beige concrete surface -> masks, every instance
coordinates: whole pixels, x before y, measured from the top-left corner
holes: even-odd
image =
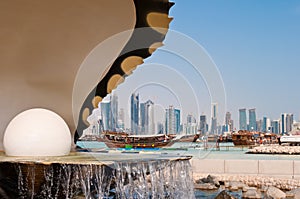
[[[300,179],[300,161],[292,160],[233,160],[211,159],[198,159],[194,158],[190,160],[192,167],[194,175],[201,174],[215,174],[236,175],[263,176],[270,177],[290,179]]]
[[[258,161],[254,160],[225,160],[225,173],[234,174],[238,174],[242,173],[249,174],[257,174],[258,172]]]

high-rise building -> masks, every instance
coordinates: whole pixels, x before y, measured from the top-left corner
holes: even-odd
[[[212,103],[212,116],[213,118],[217,118],[218,110],[217,109],[217,105],[218,107],[217,103]]]
[[[197,132],[197,125],[195,117],[191,114],[188,114],[187,117],[187,121],[186,125],[183,126],[183,133],[186,134],[196,134]]]
[[[140,119],[141,133],[144,134],[153,134],[155,133],[154,118],[154,103],[150,100],[146,101],[148,102],[142,103],[140,105]]]
[[[249,109],[249,129],[247,130],[251,131],[255,131],[257,130],[256,121],[256,110],[254,107],[253,109]]]
[[[140,112],[139,118],[140,122],[140,132],[141,134],[145,134],[146,130],[146,110],[147,112],[146,107],[146,103],[140,103],[140,110],[139,108]]]
[[[263,120],[260,120],[256,121],[256,131],[261,132],[262,132]]]
[[[188,123],[184,125],[183,126],[183,134],[189,135],[193,134],[197,134],[197,124],[195,123]]]
[[[131,95],[131,130],[133,134],[138,134],[139,130],[139,95],[137,95],[135,93]]]
[[[111,106],[111,102],[109,101],[103,101],[100,103],[101,111],[101,115],[103,127],[103,130],[108,131],[106,130],[111,130],[112,125],[112,121]]]
[[[233,130],[233,120],[231,118],[231,114],[230,112],[226,112],[225,119],[225,125],[222,131],[225,131],[223,132],[227,131],[232,132]]]
[[[201,115],[200,118],[200,130],[202,134],[206,134],[207,132],[207,126],[206,115]]]
[[[267,132],[267,117],[263,117],[262,124],[262,132]]]
[[[282,113],[281,115],[280,126],[280,130],[281,134],[285,134],[290,132],[291,130],[292,132],[293,120],[293,114]]]
[[[231,119],[231,123],[229,131],[231,132],[234,131],[234,121],[235,120]]]
[[[172,106],[168,106],[170,107],[167,110],[166,108],[166,113],[165,128],[166,134],[175,134],[179,133],[181,129],[180,128],[180,110],[176,109]]]
[[[230,112],[226,112],[225,119],[225,125],[229,125],[231,120],[231,113]]]
[[[182,129],[180,119],[180,114],[181,114],[179,109],[174,109],[175,115],[175,124],[176,134],[180,133]]]
[[[247,130],[247,122],[246,109],[239,109],[239,129],[242,130]]]
[[[280,130],[279,132],[279,122],[280,124],[279,120],[274,120],[271,122],[271,126],[270,131],[276,134],[279,134]]]
[[[118,117],[120,121],[121,119],[121,121],[125,122],[125,112],[123,108],[120,108],[119,112],[119,116]]]
[[[218,112],[217,107],[217,103],[212,103],[212,112],[211,127],[211,134],[217,134],[218,132],[217,125],[218,127],[217,122],[217,116]]]
[[[270,118],[267,118],[266,127],[267,132],[270,131],[271,131],[271,122]]]
[[[211,125],[211,134],[218,134],[218,130],[217,119],[216,118],[212,118]]]
[[[113,92],[111,96],[111,112],[112,116],[111,120],[112,118],[111,125],[111,130],[116,131],[116,130],[118,127],[118,97],[114,91]]]
[[[192,114],[188,114],[187,117],[187,124],[196,123],[196,119],[195,118]]]
[[[287,114],[286,119],[286,129],[287,133],[291,132],[293,127],[293,114]]]
[[[122,107],[119,111],[118,118],[118,128],[122,130],[120,131],[124,131],[125,129],[125,115],[124,110]]]
[[[157,125],[157,130],[156,130],[158,134],[163,134],[164,132],[164,127],[163,123],[158,122]]]

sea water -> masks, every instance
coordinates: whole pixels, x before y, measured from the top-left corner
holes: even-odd
[[[138,151],[136,152],[145,151],[149,151],[179,155],[190,155],[194,158],[205,159],[230,159],[265,160],[300,160],[300,155],[281,155],[259,154],[247,154],[248,148],[247,146],[241,147],[235,147],[232,142],[224,143],[219,143],[220,149],[216,148],[216,143],[210,142],[208,144],[209,147],[206,149],[204,148],[203,143],[191,143],[179,142],[175,143],[170,147],[158,149],[159,148],[149,149],[129,149],[126,151],[133,151],[131,152]],[[106,150],[108,149],[105,143],[99,142],[80,141],[76,143],[83,148],[93,149],[97,148],[102,150]],[[125,150],[127,149],[114,149],[117,150]]]

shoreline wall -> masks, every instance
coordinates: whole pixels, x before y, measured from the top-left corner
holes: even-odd
[[[289,179],[295,179],[300,180],[300,160],[244,160],[226,159],[228,160],[220,159],[202,159],[192,158],[190,161],[193,171],[194,176],[201,174],[224,175],[222,174],[229,175],[237,175],[258,176],[271,177]]]

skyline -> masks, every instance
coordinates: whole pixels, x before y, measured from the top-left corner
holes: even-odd
[[[212,117],[208,118],[206,114],[201,114],[199,118],[197,118],[192,114],[188,114],[186,118],[183,118],[181,113],[183,110],[174,108],[172,105],[163,108],[162,114],[164,119],[162,120],[157,120],[154,116],[154,112],[156,112],[155,103],[146,97],[146,101],[140,101],[141,94],[137,93],[133,93],[131,96],[130,113],[134,120],[124,126],[123,108],[117,109],[118,115],[121,115],[118,121],[122,126],[120,130],[125,130],[134,134],[145,134],[157,133],[158,125],[162,124],[166,125],[169,123],[167,117],[171,108],[178,112],[176,119],[177,128],[176,132],[185,134],[191,131],[190,127],[194,126],[194,133],[201,129],[206,128],[205,133],[206,131],[210,134],[219,134],[230,131],[228,132],[243,130],[266,132],[270,131],[274,133],[286,133],[293,130],[293,124],[299,126],[300,122],[294,120],[293,113],[281,113],[275,120],[266,116],[260,118],[256,116],[256,108],[242,108],[238,110],[239,114],[239,120],[235,121],[231,118],[232,112],[226,112],[224,123],[218,122],[222,119],[217,117],[218,109],[218,104],[216,103],[211,104]],[[102,110],[104,104],[110,104],[114,101],[116,107],[118,107],[118,96],[116,92],[113,92],[113,94],[108,96],[105,100],[100,103],[99,106]],[[104,111],[108,117],[109,115],[106,109],[105,110],[95,113],[98,114]],[[95,114],[92,118],[97,119],[92,123],[99,123]],[[102,122],[108,121],[106,117]],[[165,131],[168,131],[167,126],[165,126]],[[151,105],[146,109],[145,105]],[[104,127],[106,130],[110,129]],[[113,109],[110,111],[114,112],[114,110]],[[168,119],[172,121],[174,119]],[[181,126],[179,131],[179,125]],[[134,130],[131,130],[133,126]],[[110,130],[114,130],[114,127]]]

